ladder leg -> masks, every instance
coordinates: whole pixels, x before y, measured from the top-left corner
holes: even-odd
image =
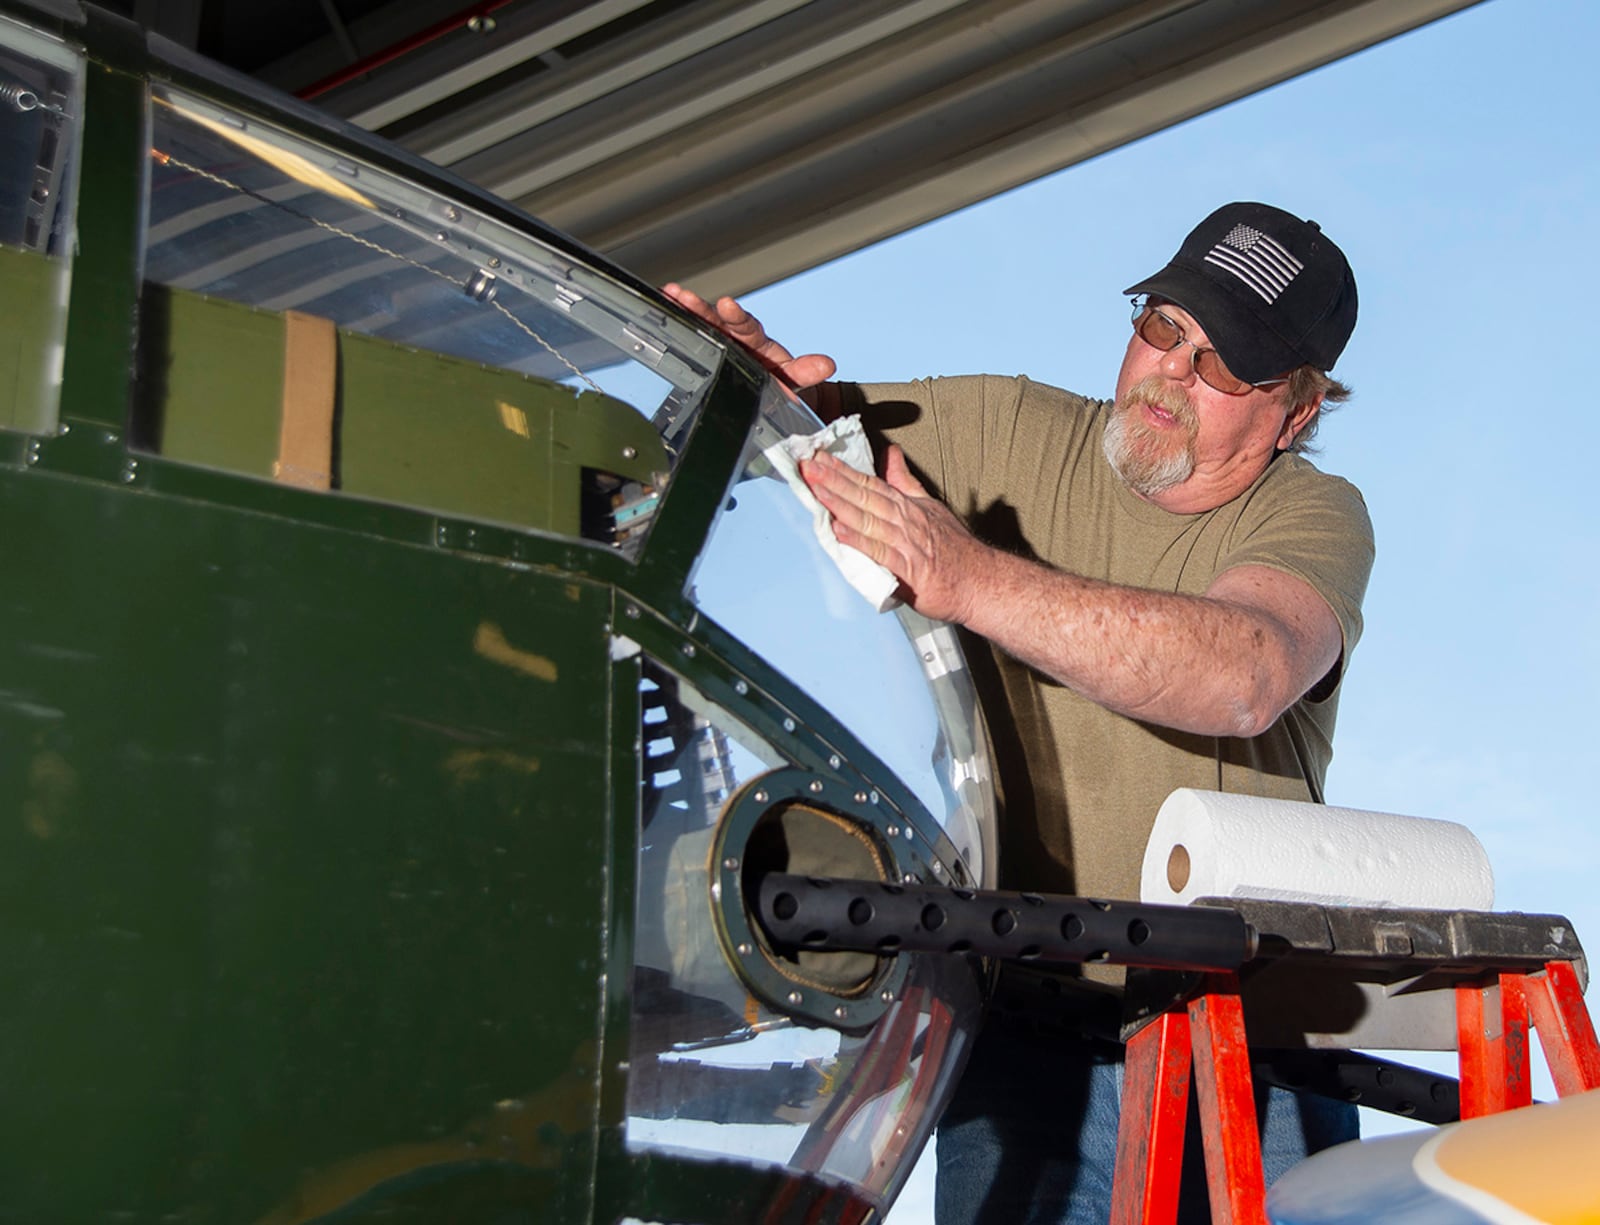
[[[1204,992],[1188,1005],[1194,1045],[1194,1076],[1202,1125],[1207,1182],[1214,1225],[1266,1225],[1264,1179],[1260,1144],[1237,976],[1230,974],[1208,975]]]
[[[1531,1100],[1527,1054],[1527,1006],[1521,980],[1512,975],[1502,975],[1486,983],[1462,984],[1456,988],[1458,1044],[1461,1079],[1461,1118],[1478,1117],[1528,1104]]]
[[[1110,1225],[1174,1225],[1177,1213],[1191,1063],[1191,1026],[1186,1011],[1168,1011],[1131,1038],[1126,1045],[1124,1076]]]
[[[1524,988],[1524,979],[1521,974],[1501,973],[1500,978],[1502,1020],[1505,1048],[1506,1108],[1511,1109],[1532,1104],[1529,1053],[1529,1021],[1527,997]]]
[[[1576,975],[1569,962],[1550,962],[1542,973],[1527,976],[1526,983],[1528,1006],[1558,1093],[1562,1096],[1600,1087],[1600,1051],[1593,1023],[1584,1006]]]

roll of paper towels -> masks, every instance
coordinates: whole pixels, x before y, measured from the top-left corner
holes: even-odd
[[[1454,822],[1183,788],[1174,791],[1158,811],[1142,864],[1141,897],[1145,902],[1183,904],[1207,896],[1272,899],[1336,905],[1482,910],[1493,908],[1493,872],[1481,844],[1467,828]]]

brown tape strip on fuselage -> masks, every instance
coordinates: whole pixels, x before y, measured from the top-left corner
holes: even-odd
[[[285,334],[282,407],[278,458],[273,468],[277,481],[307,489],[326,490],[331,488],[334,420],[337,376],[337,329],[331,320],[290,310],[284,314]]]

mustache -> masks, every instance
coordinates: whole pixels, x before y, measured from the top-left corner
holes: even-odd
[[[1148,403],[1169,412],[1179,424],[1192,431],[1197,426],[1197,417],[1191,398],[1183,387],[1157,375],[1149,375],[1128,389],[1115,405],[1118,412],[1126,412],[1139,403]]]

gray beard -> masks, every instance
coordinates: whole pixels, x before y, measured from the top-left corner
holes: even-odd
[[[1192,475],[1194,468],[1193,456],[1189,445],[1156,447],[1157,443],[1169,441],[1157,438],[1140,426],[1130,425],[1132,406],[1119,401],[1112,411],[1104,429],[1103,450],[1107,460],[1120,479],[1135,492],[1145,497],[1153,497],[1183,483]]]

